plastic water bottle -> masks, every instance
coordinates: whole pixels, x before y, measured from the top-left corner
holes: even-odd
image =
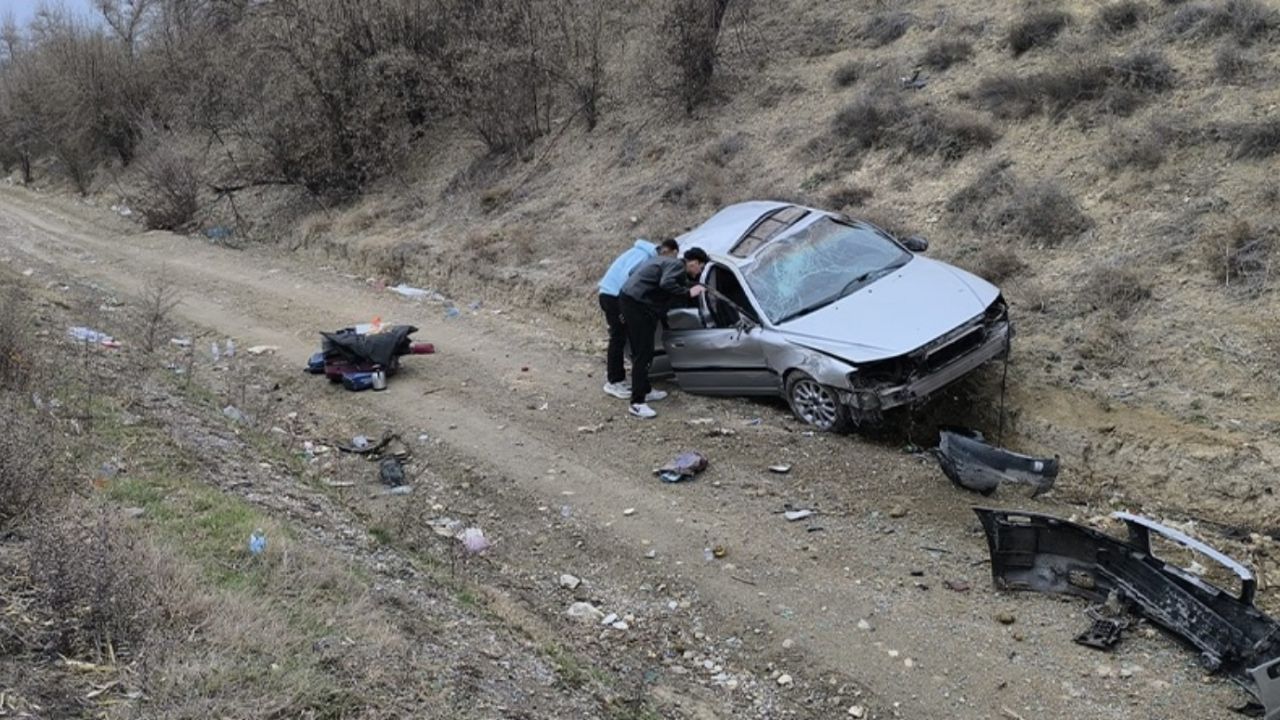
[[[228,358],[233,358],[235,355],[235,345],[232,339],[228,338],[226,342],[225,350],[224,355]]]
[[[216,341],[211,343],[211,355],[214,362],[220,361],[220,352],[218,344]]]
[[[265,550],[267,544],[267,540],[265,535],[261,529],[255,529],[249,538],[248,547],[251,554],[255,556],[261,555]]]

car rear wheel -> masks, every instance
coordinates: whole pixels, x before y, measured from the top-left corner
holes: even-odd
[[[801,371],[795,371],[788,376],[786,384],[786,397],[796,417],[818,430],[825,432],[846,432],[851,424],[849,410],[840,400],[838,393],[834,388],[821,384],[808,374]]]

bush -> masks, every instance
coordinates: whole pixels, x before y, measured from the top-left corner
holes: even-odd
[[[0,412],[5,416],[5,429],[0,435],[0,536],[6,535],[15,526],[27,520],[40,505],[47,491],[58,483],[52,475],[56,470],[55,457],[48,429],[38,421],[26,393],[0,392]]]
[[[1234,129],[1232,134],[1236,137],[1234,152],[1236,158],[1262,159],[1280,154],[1280,119],[1270,119],[1251,124],[1241,125]]]
[[[73,657],[91,657],[99,662],[114,661],[119,657],[129,657],[131,649],[141,644],[148,634],[156,607],[153,587],[137,561],[137,543],[128,531],[102,509],[94,513],[82,508],[79,513],[54,516],[36,526],[29,549],[32,579],[40,592],[42,604],[49,608],[60,621],[55,631],[58,651]]]
[[[833,82],[836,87],[841,88],[845,88],[854,85],[861,77],[864,69],[859,61],[848,61],[839,66],[833,75]]]
[[[826,204],[830,209],[838,211],[853,206],[861,206],[873,197],[874,193],[870,188],[854,186],[845,186],[829,193],[826,197]]]
[[[1014,190],[1016,183],[1015,179],[1009,171],[1010,163],[1005,160],[990,165],[983,169],[974,180],[957,191],[947,201],[944,208],[959,223],[979,232],[990,232],[996,229],[994,214],[990,211],[997,200],[1008,197]]]
[[[909,106],[894,95],[868,93],[842,108],[833,120],[833,134],[844,144],[846,155],[876,147],[895,147],[917,156],[937,155],[948,161],[956,160],[976,149],[990,147],[998,137],[994,129],[974,117],[958,112],[943,112],[927,106]]]
[[[870,18],[862,28],[859,37],[869,42],[872,47],[882,47],[890,44],[901,38],[913,24],[914,20],[910,14],[902,12],[888,12],[878,14]]]
[[[1110,142],[1104,151],[1103,162],[1109,171],[1116,172],[1128,168],[1144,171],[1153,170],[1164,163],[1166,150],[1174,139],[1174,133],[1168,126],[1158,122],[1154,122],[1143,128],[1128,130],[1114,133]]]
[[[1257,61],[1255,56],[1247,52],[1234,43],[1228,42],[1218,48],[1214,56],[1214,77],[1221,82],[1229,84],[1240,84],[1250,79]]]
[[[1112,312],[1117,318],[1125,318],[1132,314],[1142,302],[1150,298],[1152,293],[1149,283],[1137,272],[1129,268],[1116,264],[1106,264],[1091,268],[1088,277],[1079,287],[1079,297],[1083,304],[1091,310]]]
[[[1122,1],[1102,7],[1095,17],[1095,25],[1101,30],[1109,33],[1118,34],[1132,29],[1147,17],[1149,9],[1146,5],[1135,0],[1120,0]]]
[[[994,284],[999,284],[1020,274],[1027,269],[1027,265],[1014,250],[1002,247],[987,247],[977,255],[972,264],[973,270],[977,275]]]
[[[141,216],[144,224],[148,229],[179,230],[189,225],[193,220],[199,208],[200,172],[195,158],[167,144],[162,144],[140,162],[139,191],[133,193],[130,202]]]
[[[1264,288],[1269,279],[1276,232],[1275,228],[1258,229],[1246,221],[1237,220],[1224,230],[1208,237],[1205,246],[1205,257],[1211,272],[1216,279],[1225,286],[1233,286],[1258,291]]]
[[[1098,108],[1109,113],[1123,116],[1130,114],[1144,103],[1149,96],[1166,91],[1175,85],[1176,73],[1160,54],[1152,51],[1139,51],[1118,58],[1108,63],[1092,63],[1025,76],[1001,75],[984,78],[970,95],[978,104],[999,117],[1021,118],[1042,112],[1058,117],[1080,104],[1098,102]]]
[[[1071,20],[1070,15],[1063,11],[1055,9],[1042,9],[1034,11],[1017,22],[1009,29],[1007,41],[1014,56],[1019,56],[1035,48],[1045,46],[1052,42]]]
[[[999,213],[999,225],[1005,232],[1033,240],[1044,246],[1056,246],[1079,235],[1092,227],[1092,222],[1084,213],[1077,202],[1053,181],[1043,180],[1029,186],[1018,188]]]
[[[1169,30],[1174,35],[1193,38],[1207,38],[1230,34],[1241,44],[1250,44],[1267,36],[1280,24],[1276,11],[1255,0],[1227,0],[1219,5],[1194,4],[1180,8],[1174,15],[1169,24]]]
[[[974,51],[971,43],[965,40],[944,38],[934,40],[927,46],[921,61],[924,66],[937,71],[942,71],[962,62],[969,60],[973,55]]]

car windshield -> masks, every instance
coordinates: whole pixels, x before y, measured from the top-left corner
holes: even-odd
[[[774,323],[782,323],[818,309],[854,292],[907,263],[912,256],[880,231],[863,224],[846,224],[824,216],[793,235],[774,241],[759,251],[756,259],[745,272],[745,278],[765,315]]]

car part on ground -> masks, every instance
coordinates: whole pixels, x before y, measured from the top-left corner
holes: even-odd
[[[988,444],[980,431],[960,428],[943,428],[940,433],[940,444],[934,453],[943,472],[957,486],[988,496],[992,494],[1004,483],[1028,485],[1032,490],[1031,498],[1053,488],[1060,468],[1059,458],[1037,458],[1017,453]]]
[[[704,454],[694,451],[688,451],[679,454],[671,461],[654,471],[664,482],[673,483],[691,479],[705,470],[710,463]]]
[[[1128,536],[1125,540],[1049,515],[975,507],[988,539],[994,584],[1001,590],[1023,590],[1074,595],[1102,603],[1115,592],[1117,599],[1199,651],[1204,668],[1228,676],[1258,700],[1265,720],[1280,720],[1280,623],[1259,610],[1253,603],[1257,583],[1252,572],[1223,553],[1176,530],[1142,517],[1120,512],[1112,516],[1126,523]],[[1151,533],[1213,560],[1234,574],[1242,586],[1236,597],[1189,571],[1152,555]]]
[[[682,246],[702,247],[711,259],[699,280],[708,290],[691,306],[674,308],[667,316],[651,375],[673,374],[686,392],[716,395],[785,397],[800,419],[822,431],[879,424],[887,410],[917,404],[986,363],[1009,353],[1012,330],[1005,302],[996,286],[958,268],[919,255],[928,245],[921,239],[898,240],[874,225],[817,209],[776,202],[749,202],[728,206],[678,240]]]

